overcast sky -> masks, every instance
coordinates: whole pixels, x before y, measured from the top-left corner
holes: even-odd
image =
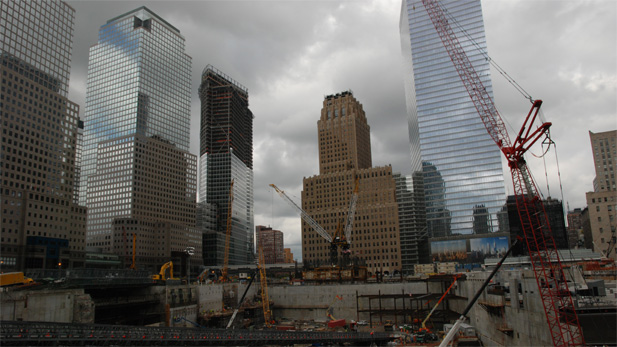
[[[254,173],[255,225],[268,225],[285,233],[285,247],[291,247],[295,258],[301,260],[300,217],[267,186],[272,182],[285,191],[299,204],[303,178],[318,174],[317,124],[324,96],[348,90],[363,104],[371,131],[373,166],[392,165],[394,172],[409,174],[409,148],[399,28],[401,2],[397,0],[353,1],[67,1],[76,11],[75,31],[69,97],[84,109],[87,78],[88,49],[97,42],[98,30],[107,20],[144,5],[176,27],[186,39],[186,51],[192,58],[191,152],[198,155],[200,107],[197,91],[202,70],[210,63],[249,89],[250,108],[254,114]],[[588,131],[599,132],[617,129],[617,0],[538,1],[484,0],[483,8],[489,55],[536,99],[542,99],[545,119],[553,123],[551,134],[558,150],[549,152],[544,161],[528,155],[531,169],[544,195],[548,196],[545,163],[551,197],[562,199],[559,177],[563,188],[563,199],[572,209],[586,206],[585,193],[593,189],[594,170]],[[520,126],[531,105],[505,79],[493,71],[493,81],[496,103],[512,135]],[[512,193],[510,173],[504,170],[508,194]],[[536,146],[531,152],[541,154],[541,148]]]

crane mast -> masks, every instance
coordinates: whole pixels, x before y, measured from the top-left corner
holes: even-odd
[[[350,198],[350,203],[348,212],[347,219],[344,231],[344,235],[347,246],[347,249],[351,241],[351,236],[357,203],[358,199],[359,184],[359,180],[357,177],[355,180],[355,184],[351,199]]]
[[[263,248],[261,242],[258,245],[258,266],[260,274],[261,294],[265,325],[269,327],[272,320],[272,313],[270,309],[269,297],[267,285],[267,281],[265,263],[265,258],[263,252]]]
[[[532,132],[532,126],[537,117],[542,100],[535,100],[513,145],[509,138],[505,125],[495,106],[493,101],[458,40],[437,0],[421,0],[451,60],[488,132],[507,159],[511,172],[519,217],[542,301],[553,343],[556,346],[585,345],[582,332],[566,280],[543,204],[534,180],[529,172],[523,155],[534,143],[547,134],[551,123],[543,123]],[[571,310],[559,311],[570,307]]]

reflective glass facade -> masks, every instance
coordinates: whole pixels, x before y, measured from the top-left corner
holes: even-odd
[[[229,190],[232,179],[234,179],[231,234],[229,249],[229,265],[249,264],[253,262],[254,234],[253,187],[253,115],[248,106],[248,90],[225,74],[211,66],[207,66],[202,73],[202,82],[199,89],[201,104],[199,202],[210,205],[217,209],[216,218],[211,225],[201,224],[204,233],[203,256],[205,265],[222,265],[224,260],[225,244],[229,206]]]
[[[73,8],[61,1],[26,1],[2,0],[0,4],[2,14],[0,28],[0,51],[15,57],[43,73],[36,75],[36,81],[57,92],[65,98],[68,94],[68,87],[70,71],[70,59],[72,51],[72,43],[75,12]]]
[[[505,189],[500,152],[485,128],[446,51],[421,1],[417,0],[403,0],[400,21],[401,44],[404,61],[406,94],[412,167],[414,171],[423,171],[424,180],[428,230],[431,237],[442,237],[454,234],[467,234],[499,231],[497,215],[505,201]],[[486,42],[480,1],[462,1],[444,0],[439,2],[456,20],[481,48],[486,51]],[[488,92],[492,95],[489,63],[474,44],[461,33],[458,26],[451,24]]]
[[[200,239],[195,245],[196,156],[189,154],[190,92],[191,59],[185,52],[185,40],[178,30],[146,7],[141,7],[110,20],[100,28],[97,45],[91,46],[88,69],[88,82],[84,122],[84,139],[79,200],[86,202],[89,211],[88,224],[88,246],[100,248],[107,252],[126,255],[127,247],[124,232],[137,235],[137,258],[142,264],[152,268],[167,261],[173,252],[182,252],[187,245],[201,249]]]
[[[98,43],[90,49],[88,72],[88,82],[84,123],[84,149],[80,200],[87,199],[89,178],[96,170],[98,143],[135,133],[148,136],[157,135],[171,142],[180,149],[189,151],[191,57],[185,54],[185,40],[178,30],[143,6],[133,11],[110,20],[100,28]]]

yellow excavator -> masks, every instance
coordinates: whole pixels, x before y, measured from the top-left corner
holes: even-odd
[[[154,281],[158,283],[165,283],[169,281],[175,281],[179,282],[179,279],[173,277],[173,263],[174,262],[170,261],[166,263],[161,267],[159,274],[152,275],[151,278]],[[166,277],[166,270],[169,269],[169,277]]]

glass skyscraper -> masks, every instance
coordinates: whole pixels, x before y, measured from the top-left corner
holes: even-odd
[[[403,0],[400,21],[401,48],[403,54],[412,170],[423,172],[425,189],[427,224],[430,237],[445,237],[456,234],[475,234],[499,231],[497,216],[506,199],[504,181],[500,151],[488,133],[457,73],[421,1],[417,0]],[[489,64],[478,47],[486,53],[486,44],[480,0],[466,1],[442,0],[439,4],[456,20],[450,23],[488,92],[492,95],[492,87]],[[473,41],[464,35],[461,28],[471,37]]]
[[[201,250],[201,237],[196,235],[195,222],[196,176],[196,156],[189,154],[191,59],[185,52],[185,40],[178,29],[145,7],[141,7],[107,21],[99,30],[98,43],[90,48],[84,127],[84,139],[80,193],[79,199],[86,202],[88,209],[88,246],[102,248],[105,252],[127,255],[127,234],[137,234],[137,258],[152,267],[167,261],[173,252],[182,252],[188,245]]]
[[[207,216],[209,211],[215,210],[216,218],[209,224],[200,223],[204,233],[203,254],[205,265],[222,265],[224,261],[225,243],[229,205],[230,184],[233,178],[233,194],[231,231],[229,249],[229,266],[253,263],[254,234],[253,181],[253,115],[249,108],[248,91],[245,87],[209,64],[203,71],[199,94],[201,102],[200,154],[199,187],[200,215]]]

